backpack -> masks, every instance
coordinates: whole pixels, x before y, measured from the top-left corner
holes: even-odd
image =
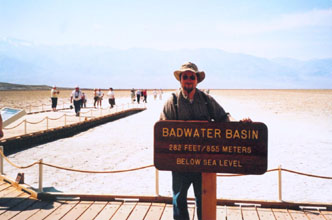
[[[215,118],[213,116],[212,108],[208,99],[207,95],[203,92],[202,91],[203,98],[204,96],[205,104],[209,113],[210,119],[210,121],[215,121]],[[173,99],[173,103],[175,108],[176,116],[176,120],[178,120],[178,108],[177,97],[175,93],[172,93]]]

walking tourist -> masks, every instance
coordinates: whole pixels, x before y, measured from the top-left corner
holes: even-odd
[[[104,94],[99,87],[97,94],[98,98],[97,106],[101,108],[102,108],[102,102],[104,95]]]
[[[140,104],[141,91],[139,88],[136,93],[137,99],[137,103]]]
[[[95,87],[94,92],[94,108],[96,108],[96,105],[98,101],[97,89]]]
[[[61,93],[57,90],[56,86],[52,86],[54,87],[51,89],[51,96],[52,106],[51,106],[53,111],[57,111],[56,110],[58,99],[58,94]]]
[[[131,98],[133,104],[135,101],[135,90],[136,89],[132,88],[131,93]]]
[[[71,103],[72,101],[75,109],[76,116],[79,116],[80,114],[81,105],[82,99],[82,93],[79,88],[79,86],[75,86],[75,90],[72,91],[71,96]]]
[[[115,104],[115,97],[114,93],[113,88],[109,88],[109,92],[107,93],[108,99],[110,105],[110,109],[111,107],[112,109]]]

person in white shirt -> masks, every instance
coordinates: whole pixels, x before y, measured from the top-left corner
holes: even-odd
[[[51,93],[52,109],[54,111],[56,111],[56,109],[58,98],[59,91],[56,89],[56,86],[52,86],[54,87],[51,89]]]
[[[110,105],[110,109],[111,107],[112,109],[115,104],[115,97],[114,93],[113,88],[109,88],[109,92],[107,93],[108,99]]]
[[[140,104],[141,91],[139,88],[136,93],[137,99],[137,103]]]
[[[81,90],[80,92],[79,86],[75,86],[75,90],[72,91],[71,96],[71,102],[73,102],[75,110],[76,116],[79,116],[80,114],[81,105],[82,97],[83,96]]]

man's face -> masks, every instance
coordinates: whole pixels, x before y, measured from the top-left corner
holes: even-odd
[[[196,88],[197,84],[197,77],[196,73],[190,71],[186,71],[181,74],[181,79],[180,84],[181,82],[181,87],[189,93]]]

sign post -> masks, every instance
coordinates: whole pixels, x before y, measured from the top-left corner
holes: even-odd
[[[217,203],[216,192],[217,194],[216,187],[216,173],[202,173],[202,219],[208,219],[215,220],[216,218],[216,207]]]
[[[214,122],[192,121],[158,121],[154,127],[154,164],[157,169],[184,172],[202,172],[202,215],[203,219],[216,219],[216,173],[256,174],[257,175],[266,173],[267,167],[267,140],[268,134],[266,125],[258,122],[249,123],[235,122]]]

